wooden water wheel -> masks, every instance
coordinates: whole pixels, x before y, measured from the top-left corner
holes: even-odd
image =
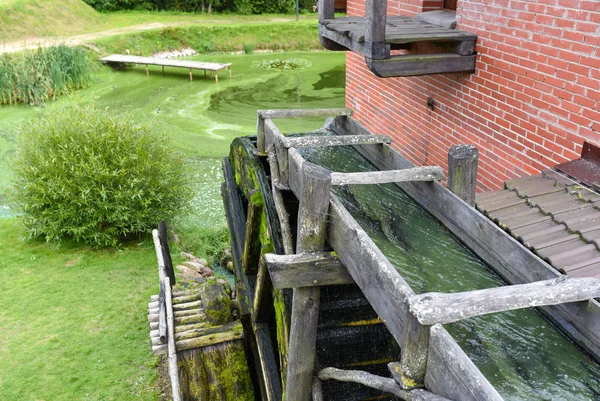
[[[256,397],[266,400],[281,400],[286,378],[292,295],[290,289],[275,290],[261,256],[267,253],[286,254],[286,247],[293,246],[296,236],[298,209],[298,200],[290,190],[275,188],[289,218],[289,222],[281,222],[276,210],[273,189],[273,176],[278,172],[271,170],[267,156],[258,155],[255,137],[244,137],[233,140],[229,157],[223,160],[224,181],[222,191],[231,238],[240,310],[255,373],[254,378],[255,386],[261,394]],[[322,286],[318,321],[317,352],[317,366],[332,366],[345,369],[357,368],[377,374],[386,374],[387,363],[398,360],[400,350],[359,289],[355,284]],[[378,398],[390,398],[389,394],[353,383],[329,381],[323,383],[323,394],[327,400],[358,400]],[[287,239],[282,232],[289,231]]]

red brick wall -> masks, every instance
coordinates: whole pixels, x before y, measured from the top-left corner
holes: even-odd
[[[478,190],[485,191],[500,188],[504,180],[538,172],[543,169],[578,157],[585,139],[600,143],[600,0],[458,0],[457,18],[459,28],[478,34],[476,74],[455,74],[383,79],[375,77],[366,67],[363,56],[348,52],[347,58],[346,105],[356,111],[355,117],[374,132],[393,136],[396,147],[417,165],[439,165],[446,168],[448,149],[455,144],[470,143],[478,147],[480,154]],[[388,3],[388,14],[414,14],[422,9],[423,0],[396,0]],[[349,15],[364,15],[364,0],[349,0]],[[436,105],[434,112],[425,107],[428,96],[434,97]]]

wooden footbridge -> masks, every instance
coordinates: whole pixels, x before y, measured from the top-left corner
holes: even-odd
[[[153,65],[162,66],[162,71],[164,75],[164,67],[186,68],[189,69],[189,77],[191,82],[193,78],[192,72],[194,69],[199,70],[203,70],[205,77],[208,70],[214,74],[215,82],[218,83],[218,71],[225,69],[227,70],[230,78],[231,78],[231,63],[220,64],[222,63],[201,62],[186,60],[175,60],[152,57],[144,57],[118,54],[114,54],[100,59],[100,61],[106,64],[117,65],[133,64],[144,65],[146,66],[146,74],[149,75],[148,65]]]

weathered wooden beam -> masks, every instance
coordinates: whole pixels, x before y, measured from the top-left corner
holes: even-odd
[[[399,381],[395,376],[394,378],[398,381],[402,388],[410,389],[423,387],[427,366],[427,358],[429,346],[430,330],[430,326],[422,325],[412,314],[407,320],[407,325],[404,331],[404,338],[401,347],[401,359],[400,366],[393,365],[394,369],[389,369],[393,372],[398,372],[397,368],[399,368]]]
[[[364,38],[365,45],[371,48],[369,57],[373,59],[384,59],[389,57],[389,48],[386,44],[386,29],[387,7],[387,0],[366,0],[365,11],[366,9],[366,22]]]
[[[352,277],[338,258],[329,253],[318,253],[291,255],[283,255],[267,254],[263,256],[269,271],[273,284],[275,288],[311,287],[316,286],[348,284],[354,283]]]
[[[472,145],[463,145],[457,145],[451,148],[448,153],[448,178],[447,185],[450,190],[462,199],[468,204],[473,207],[475,206],[475,200],[477,185],[478,149]]]
[[[248,205],[246,218],[245,235],[244,249],[242,257],[242,269],[247,274],[256,274],[258,268],[257,264],[260,258],[260,246],[258,246],[260,231],[260,223],[264,205],[261,194],[254,191],[250,198],[248,201]],[[254,200],[254,194],[258,195],[258,200]]]
[[[284,185],[288,185],[289,172],[288,169],[288,151],[285,145],[286,139],[271,119],[265,119],[264,126],[265,124],[265,145],[267,149],[273,148],[275,152],[279,168],[279,179]]]
[[[330,367],[319,370],[318,377],[322,380],[329,380],[331,379],[340,381],[357,383],[392,394],[406,401],[451,401],[446,398],[434,394],[428,391],[419,389],[411,390],[402,389],[398,383],[393,379],[379,376],[367,372],[354,370],[344,370]]]
[[[316,355],[316,341],[320,300],[320,289],[316,287],[303,287],[293,289],[292,310],[287,373],[286,396],[287,401],[307,401],[311,400],[313,375]],[[322,251],[325,245],[327,219],[331,186],[331,178],[328,170],[311,163],[306,163],[302,166],[301,175],[300,202],[298,220],[297,244],[296,248],[298,253],[306,253]]]
[[[167,319],[165,298],[164,277],[167,276],[161,243],[158,230],[153,230],[152,233],[158,264],[159,282],[159,293],[158,297],[159,309],[158,322],[159,336],[161,343],[165,343],[167,340]]]
[[[162,255],[164,262],[165,269],[166,273],[170,280],[172,286],[176,284],[176,280],[169,246],[168,241],[168,237],[167,226],[166,221],[162,220],[159,224],[158,234],[159,233],[160,244],[162,248]]]
[[[392,139],[386,135],[372,135],[340,136],[314,136],[306,135],[308,136],[288,137],[287,136],[285,145],[287,148],[292,147],[322,147],[367,144],[380,144],[384,143],[388,144],[392,142]]]
[[[385,59],[365,58],[368,68],[377,76],[382,78],[395,77],[402,77],[435,74],[458,73],[472,73],[475,71],[476,59],[476,55],[468,56],[461,56],[457,54],[449,53],[444,53],[440,54],[422,54],[395,56]]]
[[[179,377],[177,357],[177,353],[175,345],[175,333],[174,335],[175,320],[173,314],[173,309],[171,293],[171,285],[168,276],[164,278],[163,284],[165,291],[165,298],[167,319],[168,341],[167,346],[169,375],[171,380],[172,395],[173,401],[181,401],[181,391]]]
[[[475,209],[466,206],[465,202],[439,183],[403,182],[398,184],[409,196],[441,222],[468,247],[509,283],[514,284],[526,283],[559,277],[561,274],[523,246],[493,222]],[[539,308],[540,311],[562,330],[568,334],[577,344],[600,361],[600,338],[597,334],[600,330],[600,304],[595,300],[585,303],[571,303]],[[364,145],[355,147],[358,151],[380,169],[402,169],[415,166],[388,145]],[[342,135],[368,134],[370,132],[355,120],[349,117],[337,117],[329,128]]]
[[[334,0],[318,0],[317,4],[318,8],[318,15],[319,21],[321,21],[334,18],[334,8],[335,10],[334,4]]]
[[[255,334],[256,342],[260,359],[260,367],[262,371],[262,376],[264,380],[266,400],[264,401],[282,401],[282,390],[278,367],[275,356],[273,352],[272,342],[270,338],[269,328],[266,324],[260,323],[255,325]]]
[[[273,287],[266,263],[261,256],[259,263],[255,290],[254,305],[254,313],[253,317],[255,322],[264,322],[269,320],[273,315],[273,300],[271,295]]]
[[[224,342],[242,339],[244,336],[241,322],[237,321],[237,326],[225,331],[219,331],[198,337],[176,341],[175,344],[175,348],[177,351],[181,351],[218,344]],[[152,346],[153,355],[157,355],[167,353],[168,349],[166,345]]]
[[[273,198],[277,214],[280,222],[283,246],[285,254],[294,254],[294,247],[291,229],[289,219],[289,215],[286,210],[280,189],[276,186],[280,179],[279,166],[273,145],[268,152],[268,159],[270,168],[272,185]]]
[[[432,166],[426,166],[424,167],[417,167],[401,170],[378,171],[368,172],[346,173],[340,173],[332,172],[331,177],[332,185],[337,185],[339,186],[355,184],[378,184],[411,181],[429,181],[440,180],[445,178],[442,167]]]
[[[440,293],[428,293],[416,295],[409,299],[411,313],[415,315],[421,324],[431,325],[436,323],[445,324],[477,316],[511,310],[589,300],[600,296],[600,279],[594,278],[570,278],[564,277],[527,284],[514,285],[464,292],[444,294]]]

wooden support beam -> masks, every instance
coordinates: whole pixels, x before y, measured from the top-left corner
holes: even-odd
[[[268,151],[268,159],[270,168],[272,185],[273,198],[276,210],[280,223],[284,253],[288,255],[294,254],[294,247],[291,229],[289,219],[289,215],[286,210],[284,202],[280,190],[277,186],[280,180],[279,167],[273,145]]]
[[[163,285],[165,289],[165,295],[167,319],[168,339],[167,349],[168,357],[168,368],[171,381],[172,395],[173,401],[181,401],[182,397],[181,393],[179,377],[176,346],[175,345],[175,337],[174,330],[175,324],[173,314],[171,291],[171,285],[168,277],[165,277]]]
[[[286,139],[271,119],[264,119],[264,145],[268,149],[273,148],[278,162],[279,179],[282,184],[287,185],[289,176],[288,153],[288,149],[285,147]],[[259,145],[259,153],[261,151]]]
[[[477,184],[478,150],[472,145],[464,145],[457,145],[451,148],[448,153],[448,179],[447,184],[449,189],[468,204],[473,207],[475,206],[475,199]]]
[[[158,262],[159,288],[158,303],[159,301],[159,311],[158,322],[159,336],[163,344],[167,339],[167,320],[165,296],[164,279],[167,275],[161,242],[158,230],[154,229],[152,232],[153,241]],[[154,320],[150,320],[151,323]]]
[[[263,214],[263,202],[261,194],[254,191],[250,198],[248,200],[248,205],[246,218],[245,237],[244,249],[242,257],[242,269],[247,274],[256,274],[260,257],[260,246],[256,246],[259,240],[261,215]],[[258,200],[253,199],[254,194],[259,195]]]
[[[262,257],[261,257],[259,262],[254,301],[254,322],[265,322],[272,318],[274,314],[272,294],[273,287],[266,263]]]
[[[440,54],[413,54],[409,55],[395,56],[385,59],[380,59],[365,57],[366,63],[369,69],[377,76],[382,78],[416,76],[434,74],[459,73],[472,73],[475,71],[476,59],[476,55],[468,56],[462,56],[452,53],[442,53]]]
[[[316,354],[316,341],[320,300],[320,289],[316,287],[294,288],[293,294],[287,374],[286,396],[288,401],[307,401],[311,400],[313,376]],[[300,203],[298,221],[299,221],[296,248],[298,253],[307,253],[320,251],[324,250],[331,184],[331,178],[328,170],[311,163],[304,163],[301,173],[301,192],[299,197]]]
[[[330,367],[319,370],[318,377],[322,380],[329,380],[331,379],[340,381],[357,383],[389,393],[394,395],[405,401],[451,401],[446,398],[434,394],[428,391],[416,389],[411,391],[403,389],[396,383],[394,379],[378,376],[367,372],[354,370],[343,370]]]
[[[366,24],[364,38],[365,45],[370,48],[370,54],[367,55],[373,59],[384,59],[389,57],[389,48],[386,44],[386,36],[387,2],[386,0],[366,0]]]
[[[258,352],[260,359],[260,367],[262,371],[262,376],[264,380],[265,394],[265,401],[282,401],[282,390],[277,361],[273,352],[272,342],[270,338],[269,328],[266,324],[260,323],[255,325],[255,335]]]
[[[339,146],[348,145],[371,144],[380,144],[384,143],[388,144],[392,142],[391,136],[383,135],[368,135],[346,136],[313,136],[305,135],[307,136],[290,137],[286,137],[284,146],[287,148],[294,147],[318,147]]]
[[[589,300],[600,296],[600,279],[594,278],[570,278],[564,277],[527,284],[513,285],[466,292],[444,294],[440,293],[428,293],[416,295],[409,299],[410,308],[421,324],[431,325],[436,323],[445,324],[477,316],[511,310]]]
[[[316,286],[348,284],[354,283],[354,281],[339,259],[330,253],[323,252],[317,253],[293,255],[285,255],[265,254],[263,257],[267,265],[271,279],[275,288],[311,287]]]
[[[162,255],[164,263],[165,271],[170,280],[172,286],[176,284],[176,280],[171,256],[170,252],[170,248],[168,242],[168,233],[166,221],[162,220],[159,224],[158,232],[160,241],[160,245],[162,250]]]
[[[429,181],[440,180],[445,178],[442,167],[432,166],[426,166],[424,167],[416,167],[408,169],[398,170],[346,173],[331,173],[331,177],[332,185],[339,185],[339,186],[355,184],[378,184],[411,181]]]
[[[404,331],[404,338],[401,347],[401,361],[399,365],[392,363],[390,369],[394,377],[404,389],[410,389],[423,387],[426,372],[430,333],[430,326],[425,326],[418,322],[418,320],[412,315],[407,318],[407,325]],[[399,373],[398,378],[393,373]]]
[[[318,0],[317,4],[318,8],[318,15],[319,21],[321,21],[334,18],[334,0]]]

